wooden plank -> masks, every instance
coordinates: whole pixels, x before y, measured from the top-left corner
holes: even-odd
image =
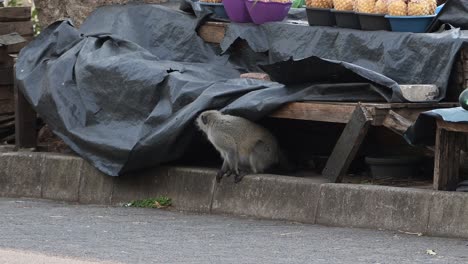
[[[363,103],[362,105],[367,107],[371,106],[375,107],[379,109],[401,109],[406,108],[410,109],[419,108],[440,108],[453,107],[458,106],[458,102],[426,102],[424,103]]]
[[[456,190],[457,185],[459,182],[460,151],[463,138],[463,134],[456,132],[446,130],[440,127],[437,128],[436,137],[435,162],[434,171],[434,184],[433,189],[438,190],[452,191]],[[441,120],[438,120],[438,124],[440,124]]]
[[[382,124],[389,129],[400,135],[403,135],[412,124],[412,122],[402,116],[391,110],[390,110],[387,115]]]
[[[354,111],[348,123],[345,127],[332,152],[322,173],[323,176],[327,177],[329,181],[337,183],[341,182],[355,156],[367,133],[370,124],[371,118],[364,107],[358,105]]]
[[[25,21],[31,20],[31,7],[3,7],[1,8],[0,9],[0,22]]]
[[[11,34],[0,35],[0,45],[8,46],[25,42],[26,40],[20,35],[16,33],[9,33]]]
[[[7,51],[9,53],[19,53],[21,49],[25,47],[34,37],[31,35],[23,35],[22,37],[27,41],[20,43],[8,46]]]
[[[295,103],[290,103],[281,108],[270,115],[272,117],[279,118],[294,119],[316,121],[326,122],[341,123],[347,123],[349,120],[356,106],[354,105],[338,105],[322,103],[305,103],[297,102]]]
[[[200,27],[198,31],[199,36],[205,41],[205,42],[218,44],[221,43],[224,38],[224,37],[226,30],[226,23],[220,22],[207,22],[207,23],[201,26]]]
[[[314,121],[340,123],[347,123],[358,103],[352,102],[296,102],[287,104],[271,114],[270,117],[289,119],[293,119]],[[441,108],[457,106],[457,103],[435,103],[360,103],[372,115],[372,125],[377,126],[381,126],[387,115],[388,110],[392,109],[398,113],[402,112],[412,117],[411,119],[418,116],[422,112],[436,108]]]
[[[17,33],[21,35],[31,36],[34,34],[32,21],[20,21],[16,22],[0,22],[0,35],[2,35],[16,32]]]
[[[14,111],[14,100],[12,99],[0,99],[0,114],[12,112]]]
[[[6,85],[4,86],[0,86],[0,100],[13,99],[13,86]]]
[[[440,120],[438,120],[438,127],[448,131],[464,133],[468,133],[468,123],[459,123],[447,122]]]
[[[0,65],[0,85],[12,85],[13,83],[13,66],[6,66],[4,67]]]
[[[18,88],[18,86],[15,81],[14,91],[15,101],[15,136],[16,146],[18,149],[31,148],[36,148],[37,144],[36,121],[36,113],[32,107]]]

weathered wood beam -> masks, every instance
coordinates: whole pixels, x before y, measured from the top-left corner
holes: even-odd
[[[8,34],[11,33],[15,32],[23,36],[32,36],[34,33],[33,28],[32,21],[19,21],[17,22],[0,22],[0,35]]]
[[[271,117],[304,120],[327,122],[338,123],[347,123],[351,117],[352,113],[357,106],[352,104],[348,105],[339,105],[323,103],[306,103],[297,102],[293,103],[290,103],[281,108],[274,112],[270,115]]]
[[[460,152],[464,137],[463,133],[448,130],[444,128],[444,122],[438,119],[438,126],[436,136],[434,178],[434,184],[433,188],[436,190],[455,191],[460,180],[459,176],[460,162]]]
[[[0,22],[25,21],[27,21],[31,19],[31,7],[3,7],[1,8],[0,9]]]
[[[342,181],[343,177],[347,172],[349,167],[361,145],[366,135],[371,122],[372,118],[367,112],[367,111],[360,103],[355,109],[349,121],[345,127],[332,152],[322,173],[330,182],[338,183]]]
[[[388,111],[387,115],[383,121],[382,125],[400,135],[403,135],[412,124],[412,122],[404,117],[400,115],[392,110]]]
[[[19,149],[35,149],[37,145],[37,137],[36,128],[37,116],[35,111],[19,89],[18,85],[15,80],[14,90],[15,106],[15,135],[16,147]]]

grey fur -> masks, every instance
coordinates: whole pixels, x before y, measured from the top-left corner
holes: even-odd
[[[244,118],[225,114],[215,110],[209,110],[200,114],[196,121],[198,126],[207,136],[209,140],[221,155],[224,161],[220,171],[218,172],[217,177],[218,183],[223,176],[235,175],[235,182],[239,182],[243,176],[249,173],[261,173],[276,164],[280,163],[282,157],[276,138],[266,129]]]

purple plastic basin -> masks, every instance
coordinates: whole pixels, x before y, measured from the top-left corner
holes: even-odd
[[[252,20],[256,24],[262,24],[267,22],[280,21],[284,20],[287,15],[292,3],[264,2],[259,1],[255,3],[254,0],[246,0],[246,6]]]
[[[223,5],[224,3],[225,10],[230,20],[234,22],[243,23],[247,23],[252,22],[252,20],[245,4],[245,0],[223,0]]]

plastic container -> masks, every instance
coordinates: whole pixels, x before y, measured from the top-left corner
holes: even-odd
[[[367,30],[371,31],[380,30],[385,30],[390,31],[391,27],[389,22],[385,15],[381,14],[356,13],[358,14],[358,16],[360,24],[362,30]]]
[[[225,19],[229,19],[229,18],[225,10],[224,4],[222,3],[209,3],[200,1],[199,3],[202,8],[210,11],[218,18]]]
[[[314,26],[335,26],[336,24],[335,16],[331,11],[331,9],[321,8],[316,8],[306,7],[306,11],[309,25]]]
[[[291,2],[287,3],[271,2],[263,2],[259,1],[255,2],[254,0],[246,0],[246,6],[252,20],[256,24],[260,24],[277,21],[281,21],[285,19],[292,4]]]
[[[344,28],[357,29],[361,29],[361,28],[358,15],[355,12],[351,11],[344,11],[332,9],[331,12],[335,15],[336,25],[339,27]]]
[[[445,4],[446,3],[439,5],[436,9],[436,14],[438,14],[443,8]]]
[[[223,0],[223,5],[224,3],[225,10],[230,20],[234,22],[243,23],[248,23],[252,22],[252,20],[246,6],[245,1],[246,0]]]
[[[391,27],[392,31],[399,32],[406,32],[421,33],[426,32],[426,30],[432,22],[436,15],[420,16],[394,16],[386,15],[385,17],[389,20]]]
[[[420,166],[422,162],[422,157],[393,156],[395,157],[366,157],[365,160],[366,164],[370,167],[370,171],[373,178],[379,179],[386,178],[413,178],[419,176]]]

